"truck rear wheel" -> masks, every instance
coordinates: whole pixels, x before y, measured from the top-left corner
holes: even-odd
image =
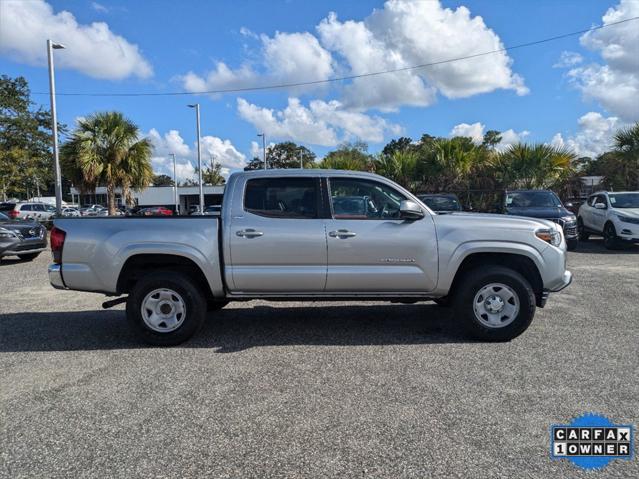
[[[127,319],[133,330],[140,339],[149,344],[163,346],[170,346],[179,344],[189,339],[201,326],[205,319],[207,304],[203,293],[189,276],[180,273],[170,272],[155,272],[140,279],[135,285],[129,295],[126,308]]]
[[[530,284],[522,275],[511,269],[499,266],[489,266],[478,269],[474,269],[466,273],[459,284],[455,293],[453,305],[455,318],[460,321],[467,333],[476,338],[487,341],[509,341],[523,333],[531,323],[535,312],[535,299],[534,292]]]

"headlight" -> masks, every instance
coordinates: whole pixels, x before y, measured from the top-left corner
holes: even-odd
[[[12,231],[4,229],[0,229],[0,238],[13,238],[16,236]]]
[[[535,233],[538,238],[554,246],[558,246],[561,244],[562,238],[561,234],[558,230],[550,229],[543,229],[535,231]]]
[[[639,224],[639,218],[635,218],[624,216],[620,214],[615,215],[617,216],[619,220],[626,223]]]
[[[568,216],[566,216],[561,218],[561,220],[565,223],[571,223],[576,222],[576,216],[572,215]]]

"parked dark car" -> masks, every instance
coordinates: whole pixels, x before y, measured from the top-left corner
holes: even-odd
[[[173,211],[167,208],[163,207],[150,207],[141,209],[137,212],[137,216],[173,216]]]
[[[502,213],[512,215],[545,219],[552,221],[562,226],[568,249],[572,250],[576,249],[578,242],[577,220],[575,215],[565,207],[557,195],[553,192],[549,190],[515,190],[504,192],[502,208]]]
[[[449,213],[462,210],[461,204],[458,198],[455,194],[421,194],[416,196],[432,210],[437,213]]]
[[[16,256],[21,260],[26,261],[30,261],[36,258],[40,253],[46,249],[47,243],[47,239],[46,228],[34,220],[11,219],[6,215],[0,212],[0,258],[7,256]]]

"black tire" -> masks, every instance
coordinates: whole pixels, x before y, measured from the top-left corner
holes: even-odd
[[[30,254],[26,254],[18,255],[18,258],[22,261],[29,262],[27,261],[32,261],[38,257],[40,253],[28,253]]]
[[[585,242],[589,240],[590,235],[588,231],[585,228],[582,218],[579,217],[577,220],[578,233],[579,237],[579,241]]]
[[[230,303],[230,301],[225,300],[221,301],[217,301],[213,300],[214,301],[208,301],[207,306],[207,311],[211,312],[212,311],[217,311],[222,309]]]
[[[579,241],[576,239],[569,239],[571,240],[567,240],[567,250],[570,251],[574,251],[578,249]]]
[[[152,273],[140,279],[131,290],[127,300],[126,311],[128,323],[138,337],[148,344],[160,346],[171,346],[180,344],[192,337],[202,325],[205,319],[207,307],[205,295],[190,277],[181,273],[160,271]],[[142,304],[147,295],[158,289],[165,289],[177,293],[184,304],[184,316],[178,328],[167,332],[162,332],[154,330],[144,321],[142,310]]]
[[[512,340],[524,332],[532,322],[535,312],[535,294],[530,284],[522,275],[511,269],[500,266],[484,266],[466,272],[456,287],[453,304],[455,319],[459,321],[464,329],[470,336],[484,341],[499,342]],[[519,310],[512,321],[505,326],[497,327],[491,327],[484,324],[476,317],[474,305],[475,297],[482,288],[493,283],[498,283],[508,286],[515,294],[519,302]]]
[[[621,241],[618,237],[614,225],[609,222],[605,224],[604,229],[603,235],[604,239],[604,246],[609,250],[618,250],[622,248]]]

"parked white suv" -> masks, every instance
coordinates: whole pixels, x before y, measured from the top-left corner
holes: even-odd
[[[639,243],[639,191],[633,192],[599,192],[592,195],[587,200],[579,209],[577,220],[580,240],[586,242],[591,234],[602,234],[604,238],[604,243],[607,249],[617,249],[626,244]]]

